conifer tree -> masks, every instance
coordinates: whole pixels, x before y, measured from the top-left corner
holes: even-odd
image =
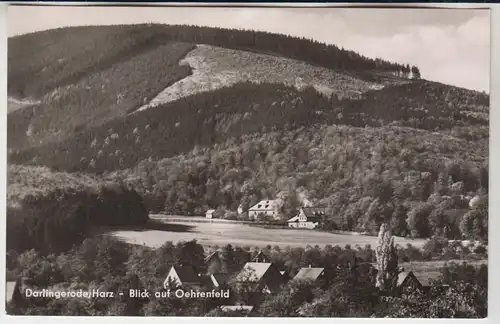
[[[380,290],[386,292],[391,292],[396,284],[397,277],[399,273],[397,253],[394,243],[394,237],[392,236],[392,232],[388,224],[384,223],[380,227],[378,238],[378,243],[376,249],[377,270],[378,269],[376,280],[376,287]]]

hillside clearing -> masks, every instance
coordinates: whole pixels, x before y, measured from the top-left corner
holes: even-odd
[[[251,246],[264,247],[268,245],[284,247],[306,247],[306,245],[323,247],[327,245],[334,245],[345,246],[346,244],[363,246],[367,244],[376,245],[377,237],[371,236],[347,235],[307,230],[277,229],[271,229],[251,226],[242,224],[217,222],[211,223],[177,222],[173,221],[167,224],[175,224],[174,228],[162,230],[121,230],[111,231],[110,234],[132,244],[144,245],[156,248],[168,241],[176,243],[180,241],[187,241],[195,239],[203,246],[210,246],[230,244],[240,246]],[[412,240],[401,238],[396,238],[396,243],[403,245],[409,243],[418,247],[422,246],[426,240]]]
[[[271,83],[282,83],[289,86],[294,86],[300,89],[306,86],[312,86],[319,92],[327,96],[333,93],[341,97],[353,98],[369,90],[379,90],[383,88],[382,84],[368,82],[325,68],[317,67],[306,63],[291,59],[244,51],[227,49],[208,45],[199,45],[190,52],[178,64],[187,65],[193,70],[192,74],[168,87],[150,102],[138,110],[142,110],[179,99],[191,95],[202,92],[215,90],[242,82]]]

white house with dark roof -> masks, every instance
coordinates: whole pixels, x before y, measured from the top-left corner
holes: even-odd
[[[248,211],[248,217],[251,219],[257,219],[257,217],[261,215],[270,218],[277,220],[281,219],[281,214],[280,210],[281,206],[281,201],[277,199],[273,200],[263,200],[251,207]]]
[[[235,279],[236,283],[241,286],[245,286],[246,289],[266,294],[271,294],[279,292],[281,285],[285,283],[281,274],[277,268],[273,263],[252,262],[248,262],[236,276]]]
[[[313,229],[317,227],[325,214],[325,208],[309,207],[302,207],[297,215],[287,221],[289,227],[296,228],[302,228]]]
[[[164,281],[164,288],[167,289],[167,287],[178,287],[187,288],[185,287],[194,288],[200,288],[203,286],[202,279],[196,272],[193,267],[189,266],[172,266],[167,276]]]

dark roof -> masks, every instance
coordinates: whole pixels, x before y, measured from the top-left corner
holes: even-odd
[[[408,278],[413,277],[416,282],[418,282],[419,285],[421,285],[420,281],[417,278],[412,271],[408,271],[410,272],[401,272],[398,276],[397,282],[397,286],[398,288],[401,287]]]
[[[230,276],[231,275],[223,273],[219,273],[217,274],[213,274],[211,275],[213,279],[212,278],[212,282],[214,279],[218,285],[218,286],[222,286],[228,283]]]
[[[269,262],[270,260],[270,258],[265,254],[261,251],[259,251],[256,256],[251,260],[258,263],[261,258],[263,261],[264,262]]]
[[[326,208],[318,207],[303,207],[302,210],[307,217],[310,218],[308,217],[318,216],[326,213]]]
[[[301,268],[294,278],[294,280],[317,280],[322,273],[324,272],[324,268]]]
[[[182,283],[201,283],[200,277],[197,274],[193,267],[189,266],[174,266],[174,268],[179,278]]]
[[[200,282],[203,287],[210,289],[214,288],[215,286],[210,275],[204,275],[200,276]]]

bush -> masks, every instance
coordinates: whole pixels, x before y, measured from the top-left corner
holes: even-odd
[[[433,237],[426,241],[422,249],[425,254],[428,254],[432,256],[438,256],[442,254],[444,250],[444,249],[448,247],[448,241],[446,238],[437,236],[433,236]]]

